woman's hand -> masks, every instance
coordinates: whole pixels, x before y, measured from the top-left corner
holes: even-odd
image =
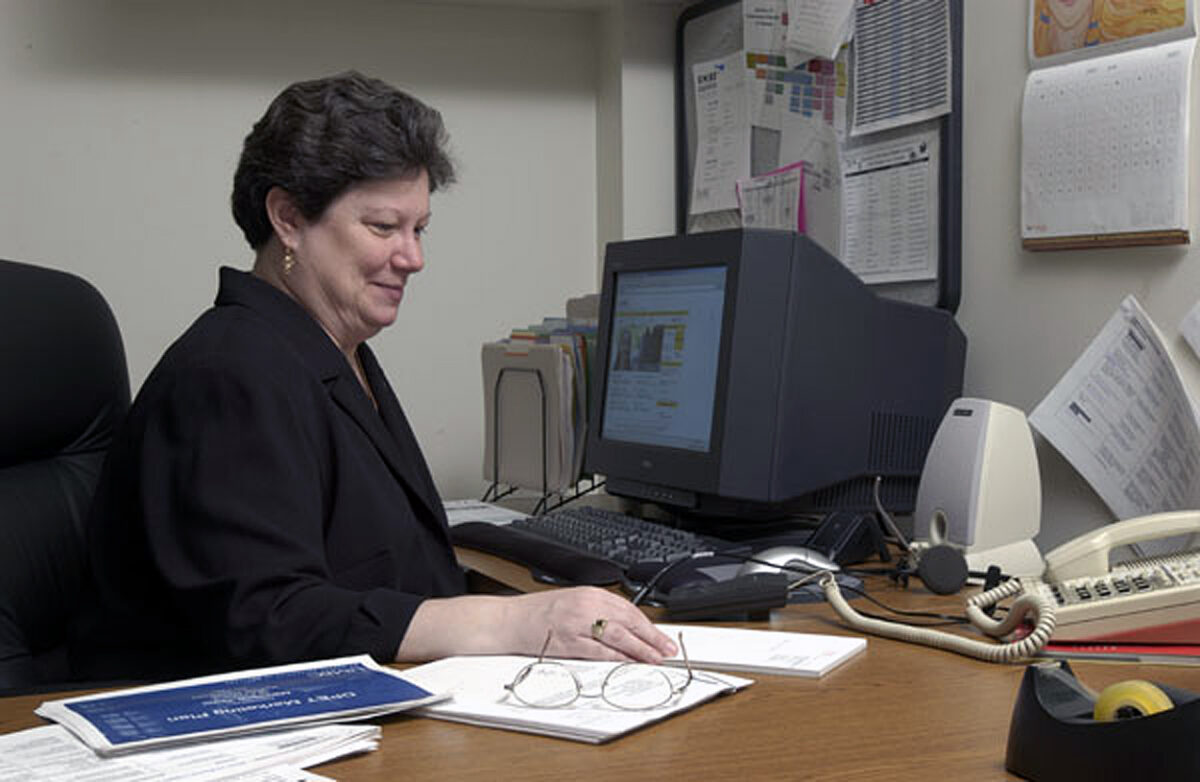
[[[632,660],[657,664],[677,652],[676,644],[652,624],[640,610],[627,600],[609,591],[594,587],[579,587],[538,592],[508,598],[508,621],[514,633],[514,652],[537,656],[550,633],[550,641],[545,653],[550,656],[621,661]]]
[[[425,600],[417,609],[395,654],[398,662],[420,661],[461,654],[513,654],[538,655],[550,634],[549,656],[620,661],[632,660],[656,664],[677,652],[676,644],[650,622],[636,606],[615,593],[595,587],[579,587],[544,591],[514,596],[471,595]]]

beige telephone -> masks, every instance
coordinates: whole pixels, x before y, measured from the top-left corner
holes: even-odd
[[[1200,532],[1200,510],[1156,514],[1114,523],[1060,546],[1046,555],[1046,571],[1041,579],[1024,579],[1027,589],[1040,591],[1055,607],[1056,627],[1051,638],[1055,641],[1110,641],[1176,643],[1200,643],[1200,550],[1110,564],[1110,555],[1114,548],[1162,538]]]
[[[931,646],[994,662],[1009,662],[1033,656],[1048,641],[1114,641],[1174,643],[1200,643],[1200,550],[1110,564],[1110,555],[1114,548],[1163,538],[1200,532],[1200,510],[1157,514],[1115,523],[1062,545],[1045,556],[1046,570],[1041,578],[1015,578],[967,600],[967,616],[977,628],[1003,642],[991,644],[940,631],[860,615],[844,600],[831,573],[820,578],[827,599],[838,615],[853,628],[878,635]],[[1008,612],[996,621],[985,610],[1009,597],[1015,598]],[[1026,633],[1015,632],[1025,624],[1033,624]]]

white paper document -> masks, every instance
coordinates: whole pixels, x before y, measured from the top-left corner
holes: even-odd
[[[757,64],[783,63],[786,36],[787,0],[743,0],[743,46],[749,62]]]
[[[738,198],[743,227],[788,230],[805,233],[804,188],[804,162],[798,162],[763,175],[738,182]]]
[[[498,525],[503,525],[522,518],[527,518],[527,514],[512,510],[492,503],[483,502],[476,500],[465,499],[443,501],[449,525],[452,527],[463,523],[480,521]]]
[[[101,758],[60,725],[46,725],[0,736],[0,780],[30,782],[183,782],[223,782],[228,779],[243,782],[287,782],[318,778],[301,769],[348,755],[375,750],[380,736],[380,727],[371,725],[327,725],[191,744],[182,747],[148,750],[114,758]]]
[[[854,106],[853,135],[866,134],[934,118],[952,111],[952,56],[948,0],[906,0],[906,2],[860,2],[855,11],[854,33],[856,54],[854,80]]]
[[[842,201],[844,206],[844,229],[840,260],[866,282],[877,283],[932,279],[937,277],[938,243],[938,196],[939,148],[937,132],[930,130],[883,142],[852,147],[843,153]]]
[[[792,72],[780,67],[759,64],[747,73],[747,85],[750,116],[750,124],[756,127],[777,131],[782,130],[782,118],[788,102],[788,87],[785,81]]]
[[[788,50],[789,62],[799,62],[815,57],[833,59],[841,46],[851,38],[853,30],[853,11],[856,0],[787,0],[787,28],[786,43]]]
[[[676,625],[658,624],[658,628],[672,637],[681,635],[686,646],[689,661],[693,665],[728,671],[780,674],[819,678],[865,650],[867,645],[866,638],[698,625]],[[682,665],[682,658],[676,655],[668,664]]]
[[[815,58],[794,69],[761,65],[755,67],[748,75],[752,98],[752,125],[781,131],[786,134],[799,130],[805,136],[813,134],[821,123],[830,127],[841,137],[847,126],[848,57],[842,56],[835,60]],[[812,129],[805,125],[784,126],[784,114],[812,124]],[[779,159],[785,163],[796,162],[782,147]],[[807,143],[805,139],[792,139],[780,141],[784,146]]]
[[[520,670],[537,659],[523,656],[461,656],[448,658],[405,670],[405,677],[417,684],[451,693],[449,700],[413,712],[419,715],[482,726],[541,734],[591,743],[601,743],[692,708],[721,694],[731,693],[752,683],[749,679],[697,670],[692,682],[679,697],[661,707],[645,710],[625,710],[614,707],[599,698],[581,698],[569,706],[558,708],[539,708],[520,704],[505,690],[504,685],[513,681]],[[574,660],[560,660],[579,680],[585,693],[599,692],[602,679],[617,663]]]
[[[1091,485],[1119,520],[1154,513],[1200,507],[1200,425],[1185,386],[1154,323],[1133,296],[1128,296],[1081,356],[1029,417],[1029,421]]]
[[[736,181],[750,176],[750,121],[746,90],[747,72],[744,52],[736,51],[720,59],[694,64],[693,71],[697,125],[697,143],[690,210],[691,215],[721,210],[731,210],[737,208]]]
[[[804,199],[805,229],[808,236],[825,250],[835,257],[841,257],[843,221],[842,188],[842,172],[839,141],[833,126],[822,121],[808,118],[797,112],[789,111],[785,115],[780,147],[780,159],[790,164],[799,161],[804,163]]]
[[[1188,230],[1188,109],[1195,38],[1186,39],[1032,71],[1027,78],[1022,108],[1021,197],[1022,239],[1100,236],[1134,232]]]

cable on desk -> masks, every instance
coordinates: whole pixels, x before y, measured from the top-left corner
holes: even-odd
[[[937,620],[939,621],[924,623],[918,626],[928,627],[969,624],[970,620],[964,615],[943,614],[939,612],[921,611],[916,611],[892,607],[873,597],[866,591],[842,585],[841,589],[862,597],[884,610],[898,616]],[[883,621],[895,621],[862,611],[858,612],[866,617]],[[848,573],[855,574],[861,571],[843,570]]]
[[[1033,617],[1034,626],[1027,636],[1015,642],[992,644],[940,631],[862,616],[845,600],[832,574],[826,574],[821,581],[827,600],[839,616],[855,630],[954,652],[990,662],[1009,662],[1030,657],[1043,647],[1052,634],[1056,624],[1054,607],[1037,592],[1024,592],[1020,580],[1013,579],[991,590],[972,596],[967,602],[967,614],[972,624],[987,634],[997,638],[1008,636],[1025,622],[1026,617]],[[1019,595],[1004,619],[994,620],[983,611],[1001,600],[1014,595]]]

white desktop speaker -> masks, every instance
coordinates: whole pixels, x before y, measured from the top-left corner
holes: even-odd
[[[927,530],[931,544],[948,544],[963,551],[970,571],[983,571],[995,564],[1006,574],[1016,576],[1041,576],[1045,564],[1032,538],[1040,531],[1041,492],[1037,458],[1030,429],[1023,411],[993,401],[963,397],[951,404],[933,439],[919,483],[913,529],[917,537]]]

